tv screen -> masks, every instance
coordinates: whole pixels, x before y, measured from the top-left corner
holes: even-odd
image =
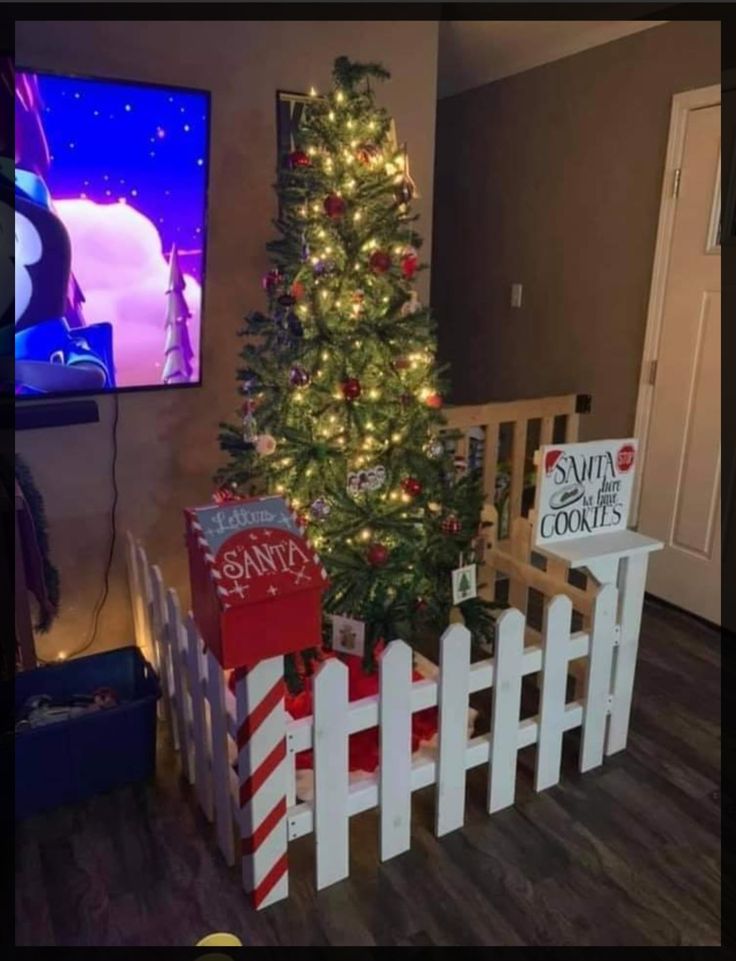
[[[204,278],[209,119],[208,92],[18,70],[15,76],[15,393],[22,396],[74,394],[159,387],[164,389],[200,383],[200,339]]]

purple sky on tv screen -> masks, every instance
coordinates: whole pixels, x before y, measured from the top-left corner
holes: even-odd
[[[36,74],[38,98],[27,117],[19,119],[16,111],[17,167],[24,168],[23,145],[29,143],[28,154],[32,161],[33,143],[21,126],[24,118],[37,142],[40,128],[47,145],[47,168],[43,175],[55,208],[71,237],[72,272],[85,298],[83,312],[85,324],[108,322],[113,325],[113,350],[117,387],[160,386],[164,370],[170,253],[175,245],[185,284],[183,296],[191,316],[187,322],[192,352],[190,382],[200,379],[200,333],[205,234],[209,101],[205,93],[126,83]]]

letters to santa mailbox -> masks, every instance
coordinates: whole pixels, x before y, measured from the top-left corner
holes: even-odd
[[[205,644],[215,655],[223,668],[250,667],[263,659],[321,645],[321,596],[328,583],[326,573],[317,555],[306,541],[296,517],[281,497],[269,496],[232,501],[185,510],[193,614]]]

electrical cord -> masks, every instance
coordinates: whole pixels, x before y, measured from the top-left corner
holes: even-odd
[[[117,538],[117,509],[119,494],[117,479],[119,403],[119,396],[116,391],[113,396],[114,400],[114,410],[112,430],[112,451],[111,474],[113,496],[110,514],[110,538],[104,574],[103,587],[92,614],[89,634],[87,640],[80,648],[65,656],[65,660],[73,658],[89,649],[96,642],[100,616],[109,596],[111,570]],[[38,660],[43,664],[52,663]]]

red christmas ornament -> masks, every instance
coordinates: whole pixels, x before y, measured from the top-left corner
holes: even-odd
[[[382,567],[387,563],[390,555],[389,549],[381,543],[375,542],[370,545],[366,552],[366,558],[369,564],[374,567]]]
[[[414,248],[409,247],[401,254],[400,263],[402,274],[406,280],[411,280],[414,276],[419,265],[419,261],[417,253]]]
[[[279,270],[275,269],[272,269],[265,274],[262,279],[262,284],[263,288],[269,295],[274,293],[282,281],[282,276]]]
[[[302,167],[309,167],[311,163],[309,156],[303,151],[299,150],[295,150],[288,155],[288,164],[291,169]]]
[[[361,394],[362,390],[360,382],[357,378],[346,378],[340,385],[343,395],[346,400],[356,400]]]
[[[371,270],[376,274],[382,274],[387,272],[391,266],[391,260],[390,256],[386,251],[376,250],[371,255],[369,259],[369,265]]]
[[[291,286],[290,291],[291,295],[295,301],[299,301],[304,297],[305,291],[304,285],[299,281],[294,281]]]
[[[449,514],[442,520],[441,527],[443,533],[450,535],[454,535],[458,534],[461,528],[461,524],[456,514]]]
[[[401,486],[405,493],[411,496],[418,496],[422,491],[422,485],[420,481],[413,477],[407,477],[401,481]]]
[[[338,219],[344,215],[346,207],[345,201],[339,195],[332,194],[324,199],[324,208],[326,215],[332,219]]]
[[[443,403],[443,399],[441,395],[437,393],[432,393],[426,397],[425,402],[427,406],[433,409],[440,409]]]

